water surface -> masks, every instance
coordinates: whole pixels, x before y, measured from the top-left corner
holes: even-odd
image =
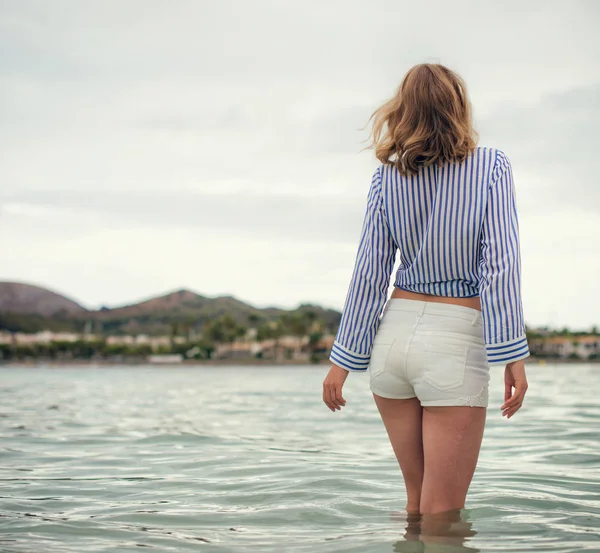
[[[494,371],[487,425],[479,464],[462,518],[440,536],[402,514],[405,495],[400,473],[369,392],[366,375],[350,374],[346,388],[347,409],[333,415],[320,401],[320,386],[327,367],[231,367],[5,368],[0,371],[0,552],[138,552],[143,548],[156,551],[259,552],[419,552],[530,551],[549,552],[600,551],[600,364],[529,366],[530,389],[525,407],[510,422],[501,417],[502,371]]]

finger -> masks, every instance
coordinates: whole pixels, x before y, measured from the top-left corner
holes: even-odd
[[[523,395],[520,395],[514,394],[509,401],[507,401],[503,407],[503,411],[504,410],[514,407],[515,405],[522,404],[522,403],[524,399]]]
[[[325,401],[328,406],[332,411],[336,411],[336,406],[332,396],[332,386],[329,382],[325,388],[324,392],[325,396]]]
[[[335,410],[340,410],[341,408],[337,399],[337,387],[333,384],[332,384],[329,391],[329,396],[331,404],[333,405]]]
[[[521,408],[522,404],[523,403],[519,403],[515,405],[505,410],[504,410],[502,415],[507,417],[508,419],[512,416]]]
[[[343,398],[342,393],[342,389],[340,388],[339,387],[336,391],[336,400],[338,404],[338,405],[343,406],[346,404],[346,400]]]
[[[509,408],[514,405],[518,403],[522,403],[524,399],[525,393],[525,389],[521,388],[520,389],[516,389],[514,393],[510,399],[505,402],[501,409]]]
[[[503,411],[503,416],[505,416],[511,413],[512,412],[514,412],[520,408],[522,404],[516,404],[508,408]]]
[[[511,410],[522,405],[522,401],[518,398],[514,397],[514,399],[512,399],[506,404],[502,407],[502,409],[503,413],[509,410]]]
[[[508,383],[505,383],[505,387],[504,400],[506,402],[511,398],[512,392],[512,384]]]
[[[323,388],[323,400],[324,402],[330,410],[335,411],[335,410],[331,404],[330,404],[328,388],[329,385],[324,383]]]
[[[507,413],[507,420],[511,418],[517,413],[520,408],[520,406],[516,408]]]

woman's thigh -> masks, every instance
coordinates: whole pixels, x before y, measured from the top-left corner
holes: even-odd
[[[421,513],[433,513],[463,508],[467,492],[476,467],[485,425],[486,409],[481,407],[423,407],[423,417],[422,434],[424,458],[424,475],[421,499]]]

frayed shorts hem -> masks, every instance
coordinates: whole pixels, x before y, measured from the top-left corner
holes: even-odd
[[[474,402],[470,402],[466,397],[465,399],[459,398],[448,400],[437,400],[425,401],[421,402],[422,407],[474,407],[487,408],[487,402],[482,402],[478,403]]]

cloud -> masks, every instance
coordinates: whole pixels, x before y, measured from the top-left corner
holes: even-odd
[[[533,209],[539,208],[539,200],[543,197],[544,205],[562,209],[567,205],[600,214],[600,183],[592,161],[595,156],[600,142],[597,138],[600,121],[600,77],[596,85],[546,94],[533,104],[518,105],[508,104],[480,122],[480,129],[497,144],[506,144],[513,162],[536,182],[529,201]]]
[[[216,232],[245,237],[256,236],[279,241],[283,240],[322,241],[324,235],[333,244],[347,242],[349,236],[356,237],[362,221],[367,196],[360,201],[352,201],[327,194],[306,196],[274,193],[268,194],[257,194],[241,192],[235,194],[171,192],[138,195],[97,191],[87,192],[57,191],[26,191],[6,197],[4,201],[4,212],[14,216],[77,213],[102,220],[105,225],[111,228],[145,228],[157,230],[167,228],[192,228],[203,229],[208,233]]]
[[[600,306],[589,273],[596,270],[599,192],[594,167],[599,120],[598,7],[596,2],[508,1],[498,4],[472,1],[412,3],[393,0],[284,2],[116,0],[94,3],[68,1],[12,0],[0,6],[0,235],[3,257],[0,278],[40,282],[72,294],[92,305],[132,300],[143,295],[188,285],[202,293],[233,293],[255,303],[291,305],[312,300],[341,309],[352,265],[367,190],[375,164],[371,152],[361,152],[368,134],[363,128],[374,109],[393,93],[405,71],[414,63],[437,60],[459,71],[467,79],[482,143],[502,148],[513,160],[521,217],[528,320],[542,323],[550,318],[570,324],[600,319]],[[553,316],[548,313],[548,297],[555,307]]]

